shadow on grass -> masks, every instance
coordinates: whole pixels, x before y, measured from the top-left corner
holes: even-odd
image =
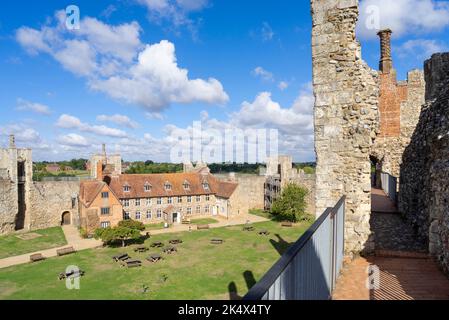
[[[235,283],[236,282],[233,282],[229,283],[228,288],[230,300],[242,300],[243,297],[238,294],[238,289]],[[248,291],[256,284],[256,280],[252,271],[246,270],[243,274],[243,276],[245,280]]]
[[[278,241],[271,239],[270,240],[271,245],[274,247],[281,257],[284,253],[285,253],[290,246],[294,244],[294,242],[291,243],[284,240],[279,234],[275,234],[275,235],[278,239]]]

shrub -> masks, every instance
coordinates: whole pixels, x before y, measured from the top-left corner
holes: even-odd
[[[284,190],[281,195],[273,204],[271,212],[278,220],[282,220],[294,222],[304,221],[308,221],[313,218],[306,212],[306,197],[308,194],[308,190],[305,188],[295,184],[289,184]]]
[[[120,221],[118,225],[121,227],[137,230],[142,231],[146,230],[145,229],[145,225],[141,222],[133,220],[122,220],[124,221]]]
[[[80,231],[80,235],[83,239],[87,239],[89,235],[89,234],[85,228],[80,228],[79,233]]]

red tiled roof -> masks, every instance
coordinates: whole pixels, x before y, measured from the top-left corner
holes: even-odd
[[[104,182],[94,180],[96,181],[82,181],[80,185],[80,199],[84,204],[85,206],[89,207],[92,202],[93,202],[104,186],[105,184]]]
[[[210,174],[192,173],[172,173],[170,174],[139,174],[141,175],[126,174],[111,177],[110,187],[119,199],[148,198],[178,196],[190,196],[214,194],[228,199],[236,189],[237,184],[222,182]],[[145,184],[151,185],[151,191],[145,192]],[[203,183],[209,184],[209,189],[203,189]],[[124,192],[124,186],[130,186],[129,192]],[[184,185],[185,181],[189,184],[189,188],[185,190]],[[165,185],[171,184],[171,190],[166,190]]]

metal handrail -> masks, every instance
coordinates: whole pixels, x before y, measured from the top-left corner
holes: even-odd
[[[295,244],[290,247],[262,278],[262,279],[253,286],[243,300],[250,301],[261,300],[273,284],[285,270],[293,260],[310,240],[319,228],[329,216],[333,217],[337,214],[338,210],[346,201],[346,196],[343,196],[334,208],[327,208],[324,212],[313,224],[299,239]]]

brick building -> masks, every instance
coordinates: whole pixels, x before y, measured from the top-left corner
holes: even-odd
[[[96,176],[104,178],[93,181],[82,182],[80,190],[80,216],[81,226],[90,232],[100,227],[116,226],[119,221],[129,219],[140,221],[146,224],[160,223],[177,224],[181,223],[184,219],[196,217],[219,216],[226,218],[236,214],[233,210],[233,195],[238,185],[237,183],[222,181],[207,172],[192,172],[165,174],[146,174],[136,175],[118,174],[108,171],[101,171],[108,167],[98,162]]]

